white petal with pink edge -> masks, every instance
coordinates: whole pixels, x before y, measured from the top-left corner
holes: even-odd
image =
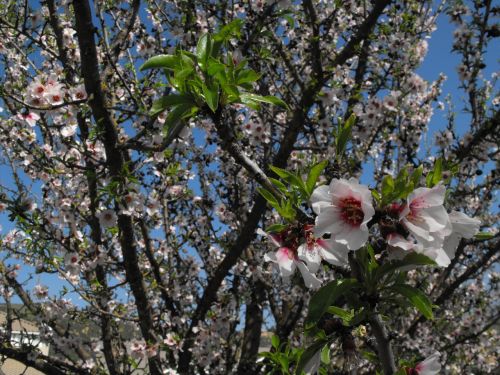
[[[425,359],[425,360],[420,363],[416,365],[415,369],[418,373],[418,375],[437,375],[441,369],[441,365],[439,361],[440,353],[436,351],[435,353]]]

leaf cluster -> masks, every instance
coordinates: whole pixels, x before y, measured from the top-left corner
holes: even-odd
[[[174,93],[163,96],[154,102],[149,114],[154,117],[166,110],[169,111],[165,121],[164,134],[179,121],[187,121],[199,112],[208,110],[215,113],[221,106],[238,103],[243,104],[258,111],[262,102],[288,108],[285,102],[275,96],[263,96],[252,93],[254,83],[260,78],[260,74],[247,67],[247,60],[238,61],[235,52],[227,51],[228,41],[232,38],[238,38],[241,34],[242,20],[238,19],[224,26],[214,35],[204,34],[198,41],[195,53],[178,48],[174,54],[167,54],[155,56],[146,61],[141,67],[141,71],[151,69],[163,69],[170,86],[174,89]]]
[[[325,160],[310,166],[305,179],[299,173],[295,173],[270,165],[270,169],[275,173],[278,178],[269,178],[271,182],[281,194],[281,197],[277,197],[270,191],[264,188],[258,188],[259,193],[264,197],[271,206],[277,210],[281,217],[288,221],[292,221],[296,219],[297,210],[303,203],[309,200],[321,174],[329,162]],[[277,231],[277,227],[270,231]]]

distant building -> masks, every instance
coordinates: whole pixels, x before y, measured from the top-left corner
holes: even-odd
[[[19,347],[22,345],[30,345],[36,347],[39,352],[47,356],[49,352],[49,344],[44,342],[40,338],[39,328],[33,323],[27,320],[21,319],[14,316],[12,322],[11,346],[15,347]],[[27,368],[24,364],[15,360],[0,358],[1,362],[0,375],[44,375],[43,373],[30,367]],[[0,311],[0,334],[4,334],[7,321],[7,315],[5,311]]]
[[[259,346],[259,353],[261,352],[265,352],[270,350],[271,346],[272,337],[274,334],[273,332],[265,331],[261,333],[261,334]]]

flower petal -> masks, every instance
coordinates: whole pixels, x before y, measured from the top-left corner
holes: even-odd
[[[431,188],[427,188],[423,187],[415,189],[412,193],[410,193],[407,200],[412,209],[419,209],[442,205],[444,201],[444,198],[446,190],[445,185],[439,184]]]
[[[441,365],[439,362],[440,353],[436,351],[435,353],[428,357],[422,362],[418,364],[415,368],[417,371],[419,375],[437,375],[441,369]]]
[[[453,259],[455,255],[458,246],[460,242],[460,235],[456,233],[453,233],[445,239],[443,244],[443,248],[445,252],[450,259]]]
[[[329,186],[323,185],[316,188],[313,192],[311,196],[311,202],[313,210],[316,214],[320,213],[322,208],[327,206],[331,206],[332,204],[331,200],[331,196],[329,192]]]
[[[479,230],[480,224],[481,226],[481,221],[475,218],[472,218],[461,212],[457,211],[451,211],[449,215],[450,220],[452,224],[453,231],[458,233],[461,236],[468,239],[473,237]]]
[[[344,245],[336,243],[332,246],[326,247],[322,246],[320,249],[320,253],[323,259],[327,262],[334,265],[339,266],[348,266],[348,255],[349,249]]]
[[[307,264],[308,268],[311,272],[315,272],[319,269],[321,262],[321,257],[317,246],[313,246],[310,248],[305,244],[301,244],[297,250],[299,259],[303,260]]]
[[[280,268],[280,273],[281,271],[282,275],[286,277],[292,275],[295,270],[295,266],[293,256],[291,256],[291,251],[290,249],[285,247],[280,247],[276,253],[277,262]]]
[[[409,241],[402,236],[396,233],[392,233],[387,237],[387,241],[388,245],[402,249],[407,251],[412,249],[414,247],[414,243],[410,241]]]
[[[351,227],[351,230],[338,233],[334,238],[335,241],[341,244],[347,245],[347,248],[351,250],[356,250],[360,248],[367,242],[368,238],[368,230],[363,230],[359,228],[355,228]]]
[[[314,232],[315,237],[320,237],[326,233],[337,233],[343,230],[345,225],[346,225],[341,218],[339,209],[331,206],[323,208],[320,214],[316,217],[316,221],[315,225]]]
[[[304,282],[307,288],[312,289],[316,289],[320,287],[321,285],[321,281],[312,273],[311,272],[303,262],[299,261],[295,262],[298,268],[301,273],[304,280]]]
[[[403,218],[402,222],[411,233],[419,240],[421,239],[426,241],[430,241],[434,238],[430,235],[429,231],[424,228],[421,227],[424,225],[416,225],[411,221],[405,218]],[[425,226],[425,223],[421,223],[424,224]]]

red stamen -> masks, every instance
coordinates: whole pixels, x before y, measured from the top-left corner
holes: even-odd
[[[363,221],[364,217],[364,213],[361,207],[361,201],[352,197],[348,197],[350,198],[345,198],[340,201],[341,212],[341,216],[343,220],[352,226],[359,227]]]

